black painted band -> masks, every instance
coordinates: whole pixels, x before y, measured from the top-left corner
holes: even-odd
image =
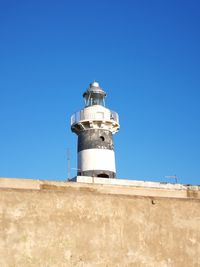
[[[101,170],[89,170],[87,171],[78,171],[77,175],[80,176],[87,176],[94,177],[109,178],[116,178],[116,174],[114,172]]]
[[[114,150],[114,146],[112,133],[110,131],[101,129],[89,129],[91,130],[86,130],[79,133],[78,138],[78,152],[88,149],[103,149]]]

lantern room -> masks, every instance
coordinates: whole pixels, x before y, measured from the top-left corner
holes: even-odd
[[[85,100],[85,106],[87,107],[95,105],[98,105],[105,106],[105,102],[106,92],[100,87],[98,82],[94,81],[94,82],[90,84],[90,86],[87,90],[83,95],[83,96]]]

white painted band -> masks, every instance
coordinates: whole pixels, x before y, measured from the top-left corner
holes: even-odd
[[[87,150],[83,150],[78,153],[78,169],[79,171],[98,170],[103,170],[110,171],[115,173],[116,172],[115,163],[115,155],[113,150],[103,149],[85,149]]]

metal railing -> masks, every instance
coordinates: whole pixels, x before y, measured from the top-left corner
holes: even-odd
[[[85,114],[83,110],[82,111],[76,112],[71,116],[71,125],[75,124],[82,121],[93,120],[112,121],[117,122],[115,123],[119,124],[119,117],[117,113],[113,111],[107,112],[109,113],[99,112],[93,112]]]

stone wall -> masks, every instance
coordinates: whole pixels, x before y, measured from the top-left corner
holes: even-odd
[[[120,267],[142,267],[146,266],[151,267],[200,267],[200,187],[179,187],[175,184],[165,188],[157,182],[152,187],[149,183],[133,184],[119,185],[100,183],[101,179],[85,183],[40,181],[36,180],[10,179],[0,178],[0,267],[27,267],[31,266],[44,267]]]

